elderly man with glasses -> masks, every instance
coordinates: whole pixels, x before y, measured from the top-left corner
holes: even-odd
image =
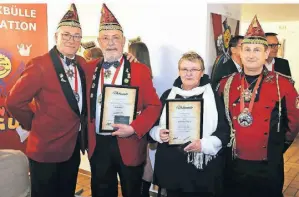
[[[78,172],[80,161],[80,148],[83,152],[86,148],[86,124],[87,110],[85,76],[83,69],[86,61],[81,57],[76,55],[81,43],[82,33],[76,8],[73,3],[70,8],[60,21],[55,34],[56,45],[47,53],[41,56],[32,59],[26,66],[25,70],[12,88],[6,100],[6,106],[9,111],[20,123],[23,129],[30,131],[27,143],[26,153],[29,158],[31,185],[31,197],[73,197],[75,193]],[[36,110],[34,113],[28,105],[34,98]]]
[[[146,65],[139,63],[127,61],[124,57],[123,50],[125,43],[125,37],[122,27],[114,15],[104,3],[101,12],[101,18],[99,28],[98,39],[99,45],[103,53],[104,58],[94,60],[88,63],[86,67],[86,73],[88,85],[89,97],[89,104],[90,108],[88,126],[88,151],[91,169],[91,188],[93,197],[118,197],[118,183],[117,174],[119,175],[123,197],[139,197],[141,192],[141,183],[146,155],[147,139],[146,135],[158,118],[161,110],[161,104],[152,83],[151,73]],[[130,89],[135,88],[139,90],[135,94],[138,98],[133,95],[123,91],[129,91],[124,89],[120,91],[121,87]],[[136,113],[130,109],[131,102],[134,103],[134,98],[136,102],[135,108]],[[104,84],[110,85],[110,90],[106,89]],[[113,96],[109,95],[109,91],[118,96]],[[129,116],[130,112],[137,117]]]
[[[280,58],[277,57],[278,50],[281,46],[281,45],[278,40],[277,35],[276,33],[268,32],[269,33],[265,33],[266,38],[270,49],[270,53],[266,61],[266,66],[269,71],[275,71],[280,72],[280,73],[291,77],[291,73],[289,64],[288,60]]]

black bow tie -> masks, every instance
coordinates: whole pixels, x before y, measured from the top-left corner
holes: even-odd
[[[65,56],[57,50],[59,54],[59,55],[63,60],[67,66],[70,66],[72,64],[74,66],[76,66],[76,62],[75,58],[71,59]]]
[[[65,60],[66,65],[69,66],[72,64],[74,66],[76,66],[76,60],[74,59],[72,59],[65,57],[64,62]]]
[[[112,66],[114,66],[116,68],[120,65],[119,61],[116,61],[112,62],[103,62],[102,66],[104,69],[108,69]]]

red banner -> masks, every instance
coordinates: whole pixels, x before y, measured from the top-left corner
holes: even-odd
[[[216,49],[216,59],[214,63],[211,76],[213,77],[217,68],[220,67],[230,59],[229,48],[229,43],[232,36],[239,35],[239,27],[240,21],[235,19],[229,18],[228,17],[217,14],[211,13],[212,24],[214,36],[215,45]]]
[[[48,51],[48,40],[47,17],[47,4],[0,4],[0,84],[0,149],[16,149],[25,151],[26,141],[22,143],[20,133],[16,130],[20,124],[15,119],[8,114],[4,106],[5,99],[9,91],[19,77],[21,73],[24,69],[27,62],[34,57],[44,54]]]

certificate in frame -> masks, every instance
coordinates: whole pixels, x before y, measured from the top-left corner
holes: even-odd
[[[169,131],[169,145],[179,145],[187,143],[187,142],[202,138],[203,128],[203,99],[195,99],[197,100],[191,99],[170,99],[166,101],[166,127]]]
[[[104,84],[103,88],[102,97],[101,113],[100,124],[100,132],[112,132],[116,130],[110,125],[116,123],[129,124],[136,118],[136,114],[138,98],[138,93],[139,89],[138,87],[118,85],[112,85]]]

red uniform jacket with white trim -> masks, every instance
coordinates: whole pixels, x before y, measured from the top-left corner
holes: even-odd
[[[240,126],[237,119],[240,113],[240,102],[241,78],[244,73],[235,73],[229,89],[229,115],[235,132],[236,154],[238,158],[246,160],[256,160],[279,161],[283,154],[293,141],[299,130],[299,108],[296,104],[298,101],[298,94],[289,78],[275,72],[269,72],[266,68],[263,72],[263,78],[257,93],[252,112],[253,122],[251,126],[245,127]],[[221,80],[218,92],[223,98],[225,86],[230,76],[229,76]],[[279,122],[279,93],[280,91],[281,105],[280,127],[278,130]],[[245,102],[245,106],[249,106],[249,102]]]

